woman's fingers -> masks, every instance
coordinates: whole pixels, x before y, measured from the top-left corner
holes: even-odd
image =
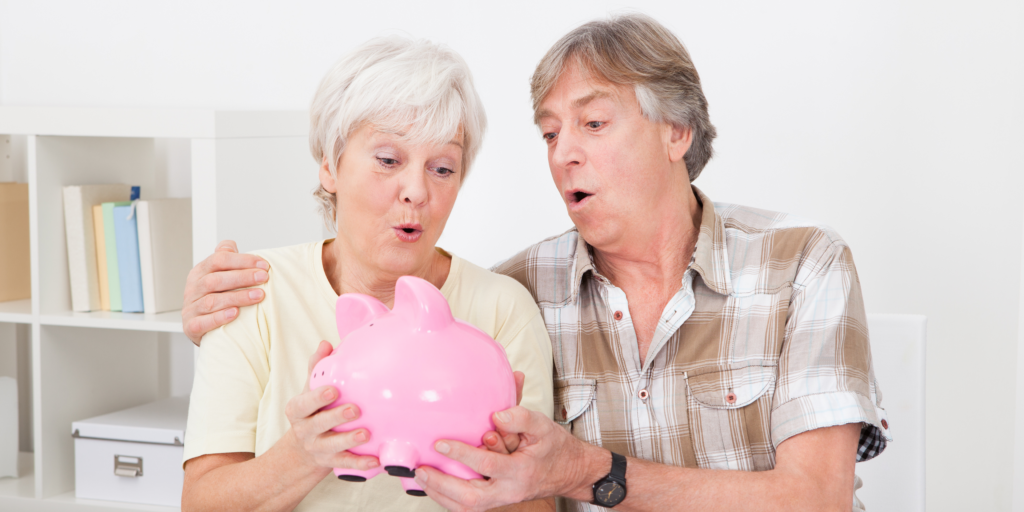
[[[304,420],[311,416],[319,410],[335,401],[338,395],[337,390],[332,386],[323,386],[313,390],[309,390],[298,395],[290,400],[286,406],[285,412],[290,421],[293,425],[300,421]],[[332,409],[324,413],[329,413],[336,410]],[[340,414],[340,410],[332,414]]]
[[[314,444],[314,449],[318,452],[328,454],[335,454],[347,451],[353,448],[366,443],[371,439],[371,434],[366,428],[361,428],[345,432],[339,432],[329,431],[319,436]]]
[[[503,434],[499,432],[489,431],[482,438],[484,446],[491,452],[502,454],[510,454],[516,451],[519,447],[521,438],[518,434]]]
[[[316,433],[320,433],[327,432],[335,427],[356,420],[360,415],[360,410],[353,404],[345,404],[334,408],[318,412],[308,419],[312,422],[312,427]]]
[[[380,465],[378,457],[359,455],[347,451],[343,452],[335,453],[324,465],[328,467],[337,468],[344,468],[362,470],[369,470],[377,467]]]
[[[519,406],[522,399],[522,397],[525,381],[525,373],[518,371],[514,371],[513,374],[515,382],[516,388],[516,405]]]
[[[219,242],[215,251],[216,252],[232,252],[237,253],[238,251],[237,246],[235,241],[231,240],[224,240]]]
[[[322,340],[318,346],[317,349],[311,357],[309,361],[307,374],[312,374],[313,369],[318,362],[332,353],[333,347],[329,342]]]

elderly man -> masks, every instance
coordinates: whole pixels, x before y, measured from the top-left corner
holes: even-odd
[[[544,316],[554,351],[555,421],[520,407],[494,414],[500,436],[489,435],[488,450],[442,439],[434,448],[488,476],[489,480],[465,481],[426,467],[417,469],[416,478],[432,499],[452,510],[481,510],[535,498],[558,496],[564,510],[684,510],[859,510],[854,463],[877,456],[891,439],[872,369],[862,295],[849,247],[833,230],[783,214],[712,202],[692,184],[711,156],[714,134],[697,73],[684,47],[672,33],[649,17],[631,15],[585,24],[563,37],[540,62],[530,84],[536,120],[547,146],[550,171],[576,229],[529,247],[495,269],[517,279],[531,291]],[[203,332],[230,320],[232,308],[257,302],[243,291],[219,292],[251,284],[258,259],[232,253],[229,245],[193,270],[186,295],[185,330],[197,343]]]

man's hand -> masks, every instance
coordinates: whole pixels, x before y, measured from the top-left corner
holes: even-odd
[[[243,290],[239,289],[262,284],[268,280],[269,263],[257,256],[248,254],[239,254],[234,241],[228,240],[219,243],[216,252],[195,266],[189,273],[186,284],[182,314],[183,331],[198,347],[204,334],[231,321],[237,317],[239,307],[255,304],[263,300],[264,292],[259,289]]]
[[[723,511],[757,510],[814,512],[850,510],[853,497],[854,467],[861,424],[850,424],[817,429],[793,436],[778,446],[774,470],[755,472],[684,468],[631,458],[627,470],[629,490],[626,500],[615,508],[627,511],[674,510],[684,503],[694,510]],[[591,485],[607,474],[611,467],[611,456],[608,450],[579,441],[564,429],[542,415],[517,407],[494,415],[499,431],[518,434],[521,442],[515,452],[508,455],[465,445],[456,441],[442,440],[434,445],[437,451],[463,463],[489,479],[462,480],[428,467],[416,468],[416,481],[432,499],[447,509],[460,512],[484,510],[522,501],[551,496],[562,496],[581,501],[592,499]]]
[[[494,421],[499,430],[507,435],[514,434],[519,440],[514,452],[509,455],[470,446],[457,441],[440,440],[434,445],[437,451],[468,466],[483,475],[488,476],[489,480],[463,480],[429,467],[416,468],[416,481],[434,501],[447,509],[457,511],[472,511],[485,510],[523,501],[558,495],[576,484],[578,465],[573,462],[582,459],[585,446],[563,428],[543,415],[518,406],[495,414]]]
[[[490,450],[496,453],[505,454],[509,454],[515,451],[520,442],[519,434],[504,432],[489,431],[485,433],[482,439],[483,444]],[[525,382],[525,374],[514,370],[513,375],[515,380],[516,390],[516,403],[517,407],[521,403],[523,390]]]

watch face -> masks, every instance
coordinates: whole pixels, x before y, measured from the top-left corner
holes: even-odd
[[[595,499],[600,505],[609,507],[619,504],[625,497],[625,488],[618,483],[613,481],[605,481],[598,486],[594,493]]]

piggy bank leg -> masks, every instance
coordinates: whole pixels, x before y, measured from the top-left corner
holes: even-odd
[[[389,475],[409,479],[414,478],[414,468],[419,465],[419,454],[415,447],[410,443],[397,440],[390,440],[381,445],[379,453],[379,460],[384,469]]]
[[[426,496],[426,494],[421,487],[417,484],[415,480],[410,478],[402,478],[401,480],[403,488],[408,495],[413,496],[422,497]]]
[[[343,468],[335,468],[334,471],[335,475],[341,480],[351,482],[363,482],[383,472],[379,467],[369,470],[359,470]]]

